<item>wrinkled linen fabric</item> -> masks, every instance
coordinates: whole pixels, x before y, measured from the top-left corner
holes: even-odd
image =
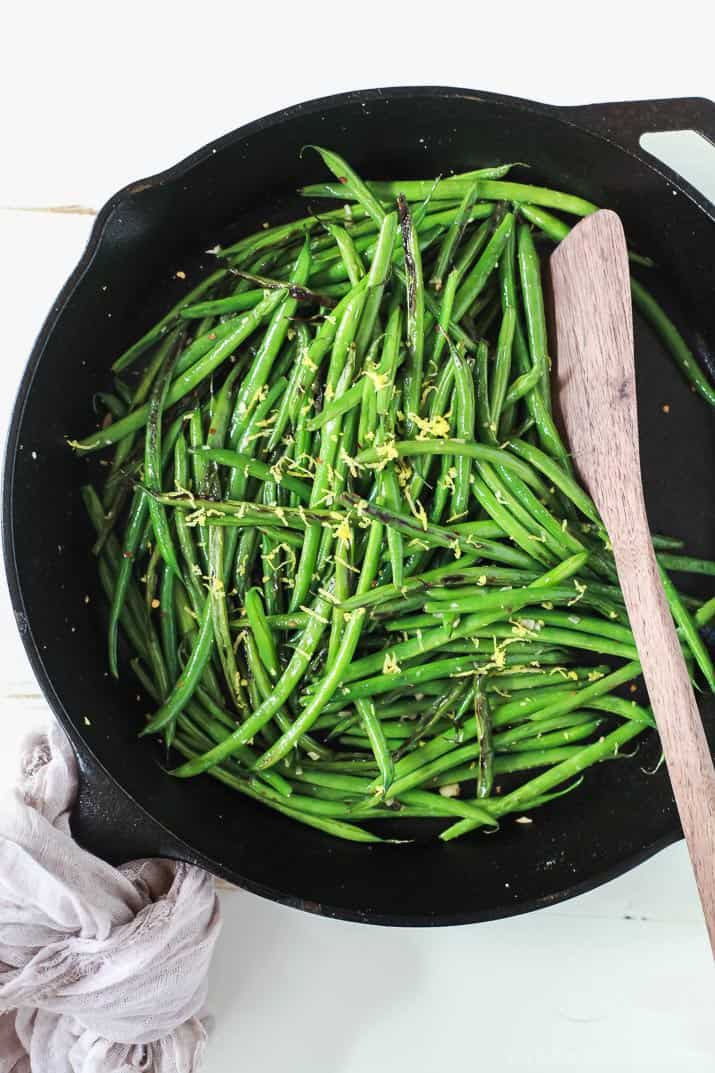
[[[140,860],[114,868],[80,848],[71,837],[69,819],[78,784],[76,758],[64,733],[58,726],[31,736],[23,747],[19,784],[0,803],[0,1073],[197,1073],[210,1026],[203,1012],[207,989],[207,972],[220,927],[219,908],[212,877],[194,866],[163,860]]]

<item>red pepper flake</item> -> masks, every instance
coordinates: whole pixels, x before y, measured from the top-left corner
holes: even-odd
[[[216,428],[212,427],[210,428],[209,429],[209,434],[214,435],[216,434]]]
[[[338,176],[338,181],[342,184],[347,184],[348,180],[346,176]]]
[[[133,553],[128,551],[124,551],[122,554],[125,559],[133,559]]]

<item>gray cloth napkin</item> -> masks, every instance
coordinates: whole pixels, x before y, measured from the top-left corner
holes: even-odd
[[[81,849],[70,836],[69,816],[78,788],[75,756],[61,728],[29,737],[23,748],[20,780],[0,806],[0,1012],[0,1073],[196,1073],[207,1038],[207,1022],[202,1013],[207,991],[207,970],[220,927],[219,908],[212,877],[193,866],[162,860],[135,861],[116,869]]]

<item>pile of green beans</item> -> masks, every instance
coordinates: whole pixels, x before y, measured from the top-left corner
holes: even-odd
[[[551,412],[550,365],[539,252],[567,234],[570,219],[596,208],[577,196],[509,181],[508,164],[434,181],[366,182],[337,154],[315,146],[333,180],[302,191],[310,199],[339,197],[340,207],[260,231],[217,251],[217,267],[113,363],[113,388],[95,398],[98,428],[72,446],[82,455],[113,448],[101,487],[85,486],[82,493],[94,530],[99,579],[108,601],[108,662],[113,676],[133,672],[151,706],[142,734],[158,735],[180,756],[172,775],[184,779],[206,773],[269,808],[337,837],[363,842],[384,841],[395,829],[375,821],[424,818],[439,821],[438,836],[446,841],[515,813],[519,817],[578,786],[586,771],[653,727],[651,711],[632,697],[641,671],[608,542],[594,504],[577,480]],[[715,602],[678,594],[670,571],[715,576],[715,564],[686,556],[678,539],[654,535],[667,595],[692,676],[702,687],[715,688],[714,666],[699,632],[715,614]],[[638,281],[633,298],[702,398],[715,403],[715,393],[675,326]]]

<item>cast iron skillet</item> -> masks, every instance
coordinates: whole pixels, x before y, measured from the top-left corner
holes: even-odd
[[[315,154],[298,155],[302,145],[318,142],[343,151],[364,175],[420,177],[502,161],[529,160],[529,179],[579,193],[621,213],[632,242],[661,265],[647,277],[703,360],[715,351],[715,304],[713,300],[713,207],[682,180],[639,150],[638,137],[646,130],[698,129],[715,141],[715,105],[696,99],[560,108],[461,89],[400,88],[362,91],[310,102],[261,119],[204,148],[168,171],[124,188],[99,213],[87,250],[47,318],[21,383],[7,446],[3,507],[5,562],[18,625],[41,688],[74,742],[84,776],[73,828],[82,843],[109,860],[156,854],[191,860],[257,893],[313,912],[371,923],[440,925],[500,918],[565,899],[621,873],[681,836],[666,773],[646,774],[657,762],[656,744],[644,747],[635,762],[613,762],[590,774],[577,794],[534,814],[533,825],[504,824],[498,837],[472,836],[446,846],[423,838],[411,845],[370,847],[339,842],[249,802],[205,777],[187,784],[162,774],[159,749],[135,739],[145,708],[127,671],[118,686],[107,677],[101,599],[85,604],[84,595],[97,591],[89,528],[77,493],[89,463],[75,459],[64,440],[91,428],[90,396],[105,385],[110,361],[145,329],[208,260],[200,251],[241,232],[306,210],[292,191],[323,176]],[[713,555],[712,444],[707,407],[687,389],[648,329],[638,326],[638,371],[643,461],[650,518],[654,529],[685,537],[694,552]],[[706,719],[711,742],[715,740],[712,709]],[[187,272],[185,285],[173,278],[178,268]]]

